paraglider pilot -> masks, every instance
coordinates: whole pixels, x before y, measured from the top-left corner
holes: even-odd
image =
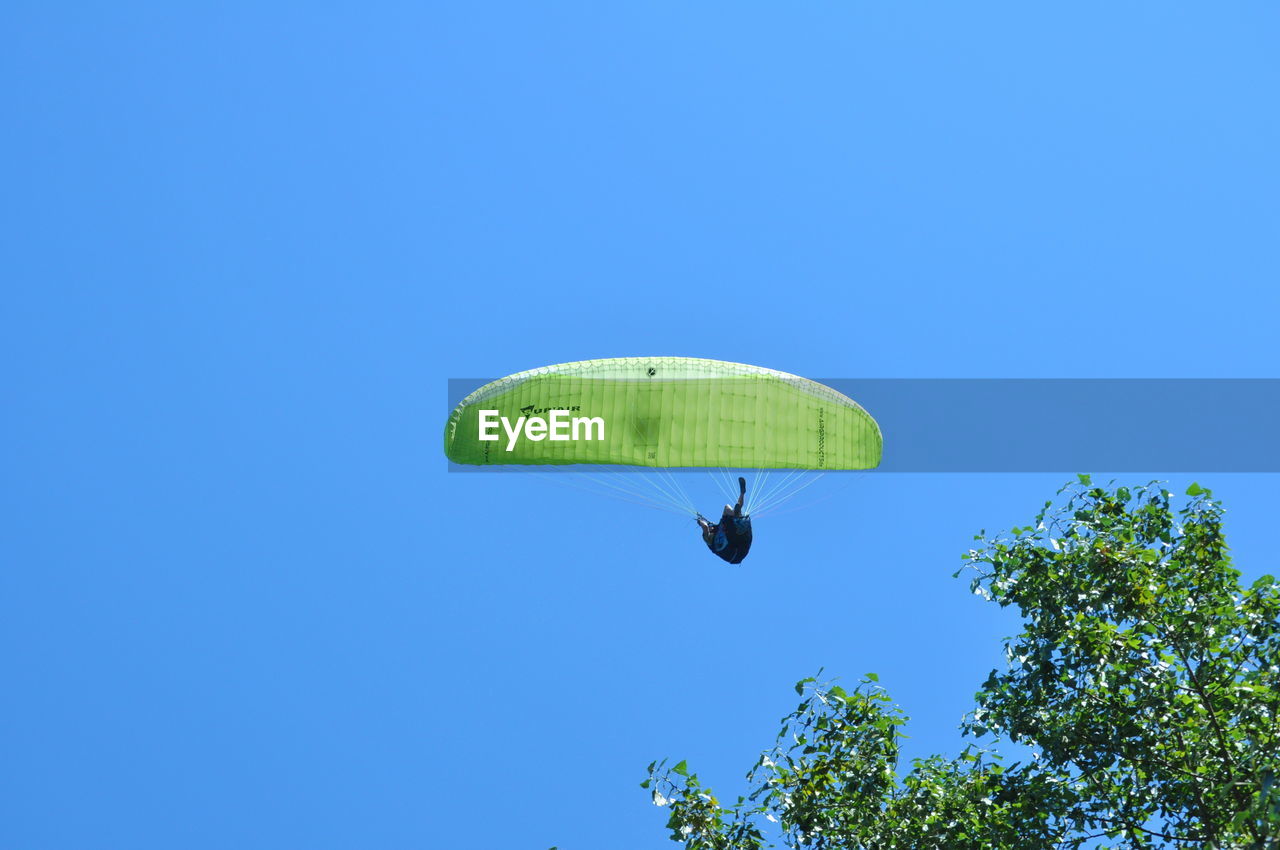
[[[740,495],[735,505],[725,505],[719,524],[713,524],[704,517],[698,514],[697,521],[702,531],[703,540],[714,554],[732,564],[740,563],[748,554],[752,541],[751,517],[742,513],[746,487],[745,478],[739,477]]]

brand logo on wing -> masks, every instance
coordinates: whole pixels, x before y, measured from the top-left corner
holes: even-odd
[[[568,412],[580,412],[581,406],[564,407],[558,408],[538,407],[533,404],[531,404],[519,409],[521,413],[527,416],[546,413],[555,410],[560,410]]]
[[[817,465],[820,469],[825,467],[826,451],[825,408],[819,408],[818,413],[817,434],[818,432],[817,455]]]
[[[480,410],[478,424],[480,441],[499,441],[504,433],[507,439],[505,450],[509,452],[514,450],[517,441],[522,437],[535,442],[547,439],[551,441],[605,440],[605,420],[601,417],[576,417],[569,414],[580,410],[579,406],[558,409],[542,408],[530,405],[520,409],[521,415],[513,422],[496,410]],[[541,413],[550,414],[546,418],[536,415]]]

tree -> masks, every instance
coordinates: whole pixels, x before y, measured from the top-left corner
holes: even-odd
[[[646,782],[656,804],[669,807],[671,838],[692,850],[744,850],[776,846],[859,850],[993,848],[1280,848],[1280,583],[1267,575],[1245,590],[1229,558],[1222,530],[1223,508],[1207,489],[1193,485],[1177,511],[1162,487],[1098,487],[1082,475],[1059,505],[1050,500],[1029,525],[981,542],[965,555],[973,591],[1002,606],[1016,606],[1024,619],[1022,632],[1004,643],[1009,668],[990,673],[961,729],[973,741],[955,758],[932,756],[900,771],[897,743],[906,718],[870,674],[851,691],[811,676],[795,686],[804,699],[783,722],[777,741],[748,772],[751,794],[725,806],[683,762],[650,764]],[[1007,766],[996,748],[1006,740],[1020,745],[1032,755]]]

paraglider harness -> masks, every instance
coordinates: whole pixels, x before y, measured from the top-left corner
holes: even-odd
[[[732,513],[726,510],[718,524],[712,526],[713,531],[710,540],[705,541],[712,552],[729,563],[734,564],[741,563],[748,553],[752,542],[752,534],[751,519],[749,515]]]

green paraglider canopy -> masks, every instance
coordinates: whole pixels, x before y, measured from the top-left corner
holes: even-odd
[[[526,464],[531,465],[603,464],[648,467],[699,467],[812,470],[868,469],[879,465],[883,442],[877,422],[853,400],[825,385],[787,373],[744,364],[685,357],[628,357],[563,363],[515,374],[485,385],[464,399],[451,413],[444,432],[445,454],[456,463],[486,465]]]

